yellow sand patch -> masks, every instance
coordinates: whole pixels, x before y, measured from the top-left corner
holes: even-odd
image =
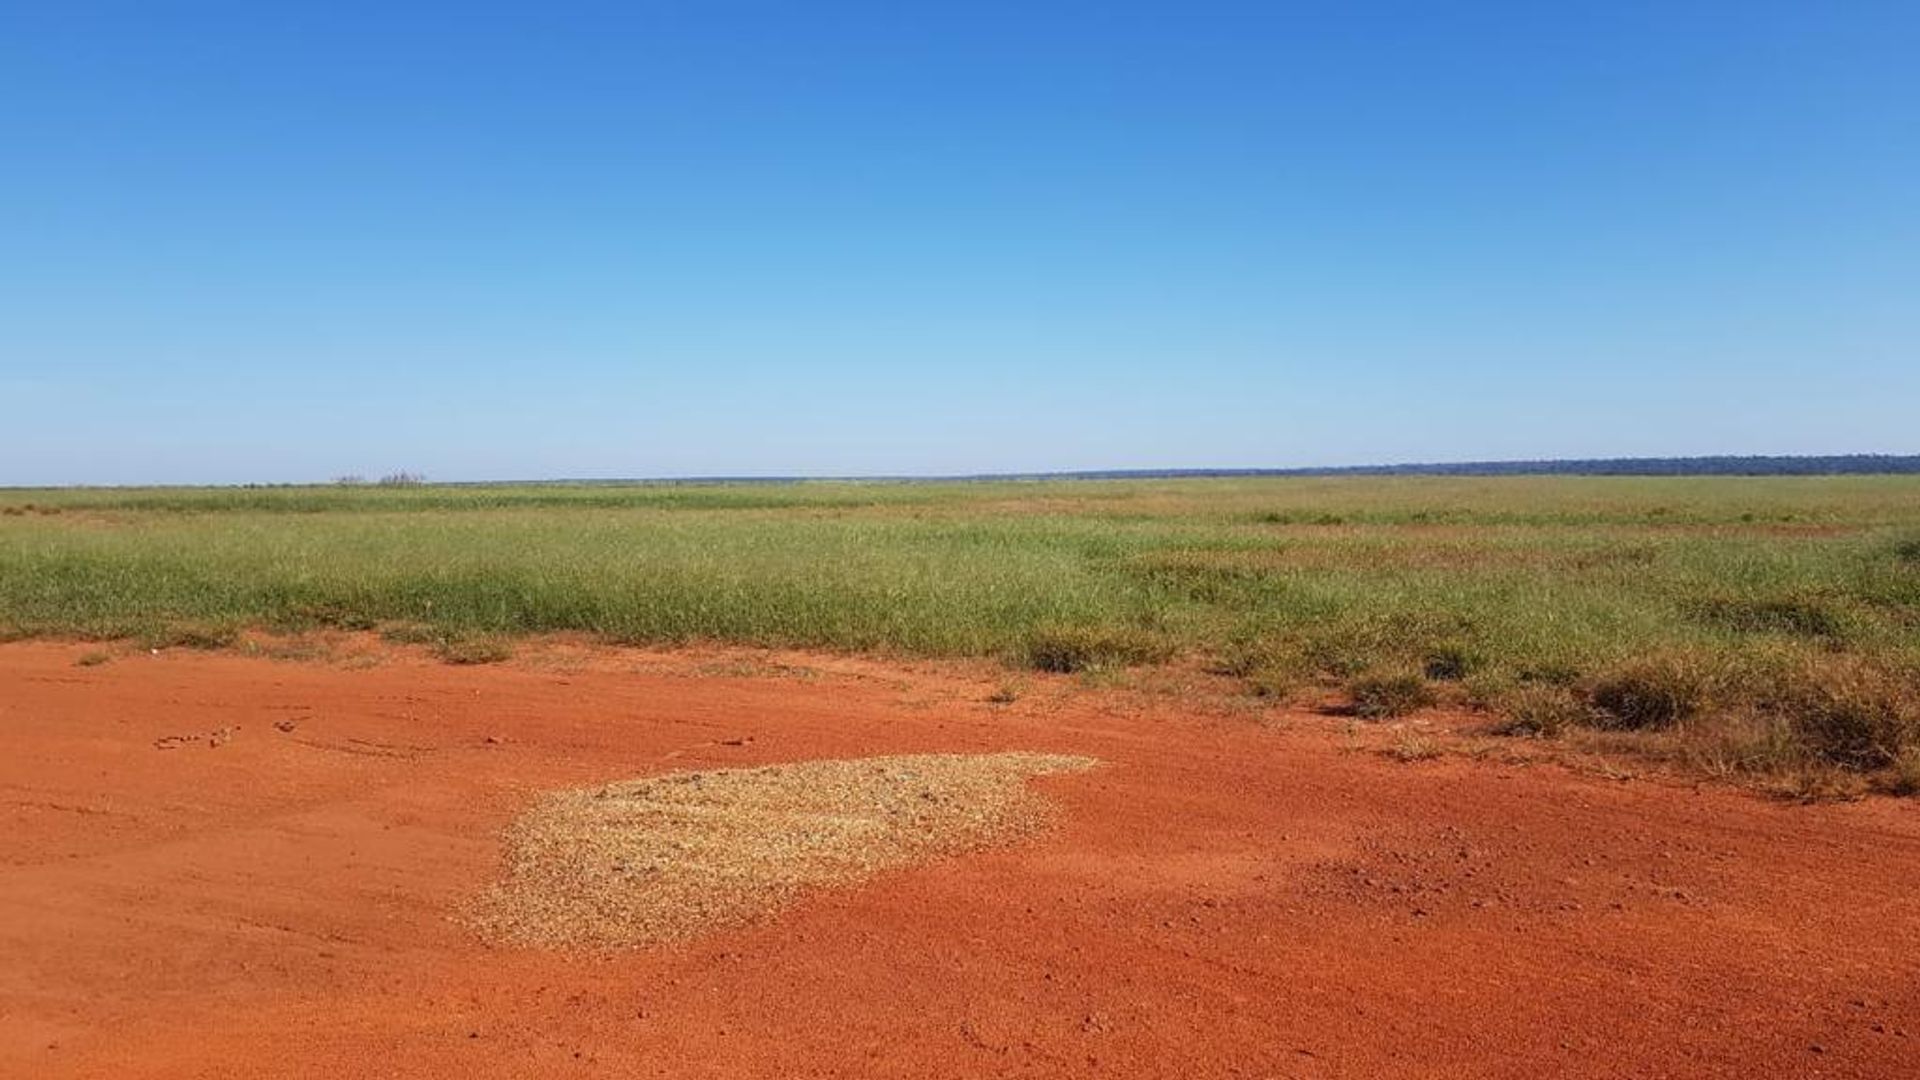
[[[506,876],[476,901],[467,920],[488,939],[509,944],[619,947],[684,937],[720,926],[741,923],[782,905],[807,887],[854,882],[884,870],[1007,840],[1044,824],[1049,805],[1025,783],[1033,776],[1086,769],[1096,762],[1086,757],[1006,753],[981,755],[919,755],[798,763],[747,769],[688,772],[551,794],[509,829]]]

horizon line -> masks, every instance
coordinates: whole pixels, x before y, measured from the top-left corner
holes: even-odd
[[[1530,458],[1312,466],[1139,467],[932,474],[737,474],[611,477],[564,477],[436,481],[422,474],[398,472],[373,480],[355,475],[312,481],[253,481],[220,483],[34,484],[0,485],[0,490],[139,489],[456,486],[783,484],[816,483],[933,483],[1125,480],[1342,476],[1512,476],[1535,475],[1609,476],[1738,476],[1905,475],[1920,473],[1920,454],[1844,453],[1644,456],[1596,458]]]

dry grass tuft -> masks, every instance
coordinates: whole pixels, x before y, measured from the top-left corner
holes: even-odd
[[[1620,730],[1665,730],[1689,719],[1703,706],[1706,679],[1700,659],[1689,654],[1676,653],[1636,659],[1607,673],[1594,684],[1589,694],[1599,726]]]
[[[1005,752],[987,755],[925,755],[808,762],[747,769],[688,772],[551,794],[509,830],[506,875],[467,912],[467,921],[485,937],[502,944],[617,948],[675,939],[745,922],[782,906],[808,888],[859,881],[882,871],[1018,837],[1045,823],[1049,805],[1025,783],[1030,777],[1090,768],[1093,758]]]
[[[1866,771],[1893,766],[1907,752],[1920,747],[1920,704],[1915,703],[1920,684],[1911,675],[1849,657],[1833,656],[1811,661],[1778,676],[1763,705],[1789,720],[1800,741],[1820,759],[1840,766]]]
[[[1504,715],[1493,727],[1495,734],[1555,738],[1575,727],[1593,724],[1592,710],[1567,688],[1540,684],[1530,684],[1519,687],[1499,701]]]
[[[1428,732],[1407,729],[1400,732],[1392,744],[1380,751],[1385,756],[1403,763],[1411,763],[1439,758],[1446,753],[1446,747],[1441,740]]]
[[[511,658],[513,654],[512,647],[499,637],[454,638],[441,641],[434,646],[435,654],[444,662],[455,665],[481,665],[502,662]]]
[[[1023,646],[1025,663],[1035,670],[1067,674],[1105,670],[1163,661],[1171,655],[1172,649],[1164,639],[1146,630],[1123,625],[1107,627],[1047,626],[1032,631]]]
[[[1407,673],[1363,675],[1353,680],[1350,689],[1353,700],[1351,708],[1354,715],[1367,719],[1386,719],[1404,716],[1435,703],[1435,696],[1426,682],[1418,675]]]

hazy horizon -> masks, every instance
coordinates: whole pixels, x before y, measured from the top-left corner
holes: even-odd
[[[1785,455],[1748,454],[1575,459],[1509,459],[1493,461],[1382,462],[1320,466],[1222,466],[1013,471],[974,473],[754,474],[606,475],[446,478],[403,470],[371,474],[339,474],[322,479],[224,481],[141,484],[0,484],[0,490],[58,490],[64,488],[382,486],[427,484],[486,485],[714,484],[982,482],[1005,481],[1249,478],[1368,476],[1448,476],[1725,477],[1906,475],[1920,473],[1920,454],[1868,453]],[[1716,463],[1744,463],[1748,469],[1698,467]],[[1821,463],[1827,468],[1797,470],[1791,465]],[[1775,468],[1759,468],[1759,463],[1775,463]],[[1866,469],[1864,462],[1888,467]]]

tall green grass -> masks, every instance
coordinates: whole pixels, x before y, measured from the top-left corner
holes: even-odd
[[[1663,644],[1733,646],[1757,638],[1800,638],[1848,649],[1913,649],[1920,565],[1907,546],[1920,537],[1920,479],[1355,479],[930,484],[920,483],[0,491],[0,628],[12,634],[111,635],[181,623],[237,622],[289,628],[312,623],[406,621],[497,633],[583,630],[623,641],[719,640],[940,654],[1016,651],[1035,630],[1064,625],[1152,630],[1181,648],[1222,654],[1249,640],[1295,634],[1349,666],[1440,646],[1468,647],[1493,667],[1592,662]]]

